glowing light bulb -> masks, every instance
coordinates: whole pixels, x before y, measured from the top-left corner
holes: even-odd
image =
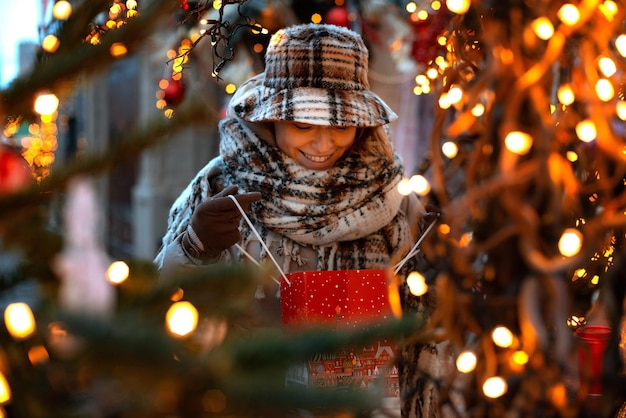
[[[416,84],[421,85],[423,85],[429,83],[429,81],[426,75],[422,74],[418,74],[415,78],[415,80]]]
[[[618,117],[622,120],[626,120],[626,101],[618,101],[616,104],[616,113]]]
[[[441,148],[444,155],[450,159],[455,158],[458,153],[458,148],[457,144],[451,141],[446,141],[442,146]]]
[[[54,18],[58,20],[65,20],[71,15],[72,11],[72,6],[68,1],[64,0],[60,0],[55,3],[53,7],[52,13]]]
[[[449,108],[452,104],[450,100],[447,92],[443,92],[440,96],[438,102],[439,107],[444,110]]]
[[[519,365],[523,365],[527,363],[529,359],[529,357],[527,353],[523,351],[519,350],[513,354],[512,359],[515,364]]]
[[[564,231],[559,240],[558,245],[559,251],[562,255],[566,257],[570,257],[575,255],[579,253],[582,246],[582,241],[583,237],[581,232],[574,228],[569,228]]]
[[[12,303],[7,306],[4,313],[4,319],[7,329],[12,336],[17,339],[23,339],[28,337],[33,334],[36,328],[34,316],[30,308],[26,303],[19,302],[17,303]]]
[[[474,352],[467,350],[459,354],[456,360],[456,366],[459,371],[463,373],[469,373],[476,369],[477,362],[477,358]]]
[[[3,404],[8,402],[11,398],[11,392],[10,387],[7,380],[3,373],[0,372],[0,404]]]
[[[539,17],[532,22],[531,26],[534,32],[540,39],[544,40],[548,40],[553,36],[554,32],[554,27],[549,19],[545,17]]]
[[[113,43],[110,48],[110,52],[111,56],[116,57],[124,56],[128,52],[127,49],[123,43],[119,42],[117,43]]]
[[[573,4],[567,3],[562,6],[557,13],[560,20],[565,24],[569,26],[575,25],[580,19],[580,12],[578,8]]]
[[[415,296],[421,296],[425,294],[428,290],[428,286],[423,275],[418,272],[414,271],[409,274],[406,280],[410,293]]]
[[[176,336],[183,337],[191,333],[196,329],[198,322],[198,311],[191,303],[184,301],[173,303],[166,313],[166,322],[169,331]]]
[[[470,1],[468,0],[446,0],[446,5],[449,10],[454,13],[459,14],[465,14],[469,9],[470,5]]]
[[[494,376],[487,379],[484,383],[482,388],[485,395],[490,398],[497,398],[505,394],[508,390],[508,386],[506,382],[503,378],[498,376]]]
[[[409,184],[412,191],[421,196],[423,196],[429,193],[431,189],[431,186],[428,180],[422,175],[413,175],[409,180]]]
[[[604,76],[609,77],[613,76],[617,71],[617,68],[615,63],[611,58],[607,57],[603,57],[598,60],[598,66],[600,70],[604,75]]]
[[[471,110],[471,114],[476,117],[482,116],[484,114],[485,110],[485,106],[481,103],[476,103],[476,104]]]
[[[456,104],[460,103],[463,97],[463,90],[458,86],[454,85],[449,89],[448,94],[448,101],[452,104]]]
[[[412,187],[409,179],[405,178],[404,178],[402,179],[401,179],[397,186],[398,190],[398,191],[401,195],[406,196],[412,193]]]
[[[126,3],[126,7],[129,9],[136,9],[137,7],[137,1],[135,0],[127,0]]]
[[[57,50],[60,45],[60,42],[58,38],[54,35],[50,34],[45,37],[42,41],[42,49],[47,52],[49,53],[53,53]]]
[[[578,137],[580,141],[586,142],[590,142],[596,139],[597,135],[597,131],[595,123],[591,120],[587,119],[582,121],[577,124],[575,129]]]
[[[51,93],[47,94],[42,94],[37,97],[34,104],[34,108],[35,112],[41,115],[51,115],[56,112],[59,104],[59,99],[54,94]]]
[[[439,73],[436,68],[429,68],[426,72],[426,76],[431,80],[433,80],[437,78],[439,74]]]
[[[505,348],[510,347],[513,343],[513,335],[511,331],[507,327],[503,326],[499,326],[493,329],[491,336],[494,342],[497,346]]]
[[[410,1],[406,4],[405,9],[409,14],[413,13],[417,11],[417,5],[415,2],[411,1]]]
[[[560,103],[567,106],[573,103],[575,99],[574,91],[570,85],[562,85],[558,88],[557,92],[557,96]]]
[[[614,89],[612,84],[609,80],[605,79],[600,79],[596,82],[595,89],[596,94],[600,100],[606,102],[610,100],[614,97]]]
[[[115,284],[120,284],[124,282],[129,276],[129,271],[130,273],[129,267],[125,262],[121,261],[114,261],[108,268],[106,274],[107,279],[110,283]]]
[[[505,140],[505,145],[508,150],[516,154],[520,155],[524,155],[528,153],[531,148],[533,143],[533,139],[529,134],[519,131],[511,131],[506,135]]]
[[[617,50],[622,57],[626,57],[626,34],[621,34],[616,38],[615,42],[615,46]]]

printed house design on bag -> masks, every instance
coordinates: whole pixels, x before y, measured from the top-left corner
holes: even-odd
[[[357,388],[365,390],[380,388],[385,391],[385,396],[399,396],[398,368],[392,362],[395,349],[385,341],[378,341],[376,349],[373,345],[345,350],[329,355],[319,355],[308,362],[308,379],[310,386],[317,387]]]

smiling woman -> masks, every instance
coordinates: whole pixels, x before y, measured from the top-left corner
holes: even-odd
[[[41,22],[41,18],[42,2],[38,0],[23,0],[19,2],[0,2],[0,86],[4,87],[20,74],[31,62],[34,57],[28,51],[26,48],[21,48],[21,44],[36,43],[39,41],[38,26]]]

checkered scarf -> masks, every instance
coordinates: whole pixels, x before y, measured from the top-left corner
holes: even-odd
[[[377,156],[361,157],[355,153],[350,153],[339,161],[335,167],[321,171],[306,169],[275,147],[270,133],[257,130],[237,117],[227,117],[219,125],[222,141],[220,147],[221,156],[202,169],[171,208],[168,231],[164,240],[165,245],[186,229],[194,208],[216,191],[210,189],[210,176],[221,170],[225,185],[237,185],[241,192],[260,191],[262,200],[252,205],[249,216],[263,240],[267,242],[268,232],[272,231],[281,238],[279,251],[283,257],[282,271],[289,272],[292,260],[301,265],[307,261],[301,258],[300,249],[302,245],[311,247],[317,255],[315,270],[388,268],[395,252],[406,253],[410,245],[409,228],[406,217],[399,209],[403,198],[395,188],[402,177],[402,164],[397,156],[392,164]],[[257,239],[244,221],[241,226],[243,248]]]

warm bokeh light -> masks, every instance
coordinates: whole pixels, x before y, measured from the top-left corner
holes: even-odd
[[[441,148],[442,152],[447,158],[452,159],[457,156],[458,152],[458,148],[457,144],[451,141],[447,141],[443,143]]]
[[[476,117],[482,116],[484,114],[485,110],[485,106],[481,103],[478,103],[474,105],[474,106],[471,110],[471,114]]]
[[[48,352],[46,348],[42,345],[38,345],[29,349],[28,353],[28,357],[31,364],[36,366],[37,365],[44,364],[48,362],[50,357]]]
[[[41,115],[51,115],[57,111],[59,103],[59,100],[56,95],[50,93],[48,94],[41,94],[35,99],[34,108],[35,112]]]
[[[574,26],[580,19],[580,10],[574,5],[569,3],[564,5],[558,10],[557,14],[560,20],[565,24],[569,26]]]
[[[5,376],[1,371],[0,373],[0,404],[4,404],[8,402],[11,398],[11,392],[10,387],[7,380]]]
[[[539,17],[532,22],[531,26],[534,32],[540,39],[544,40],[548,40],[553,36],[554,32],[554,27],[549,19],[545,17]]]
[[[626,101],[618,101],[616,104],[616,113],[619,119],[624,120],[622,121],[626,120]]]
[[[412,189],[410,181],[408,178],[403,178],[398,184],[397,188],[399,193],[404,196],[406,196],[412,193]]]
[[[524,155],[528,153],[531,148],[533,143],[533,139],[529,134],[519,131],[511,131],[506,135],[505,140],[505,145],[508,150],[516,154],[520,155]]]
[[[52,12],[55,19],[60,20],[66,20],[71,15],[72,11],[72,6],[68,1],[64,0],[59,0],[54,4]]]
[[[527,353],[521,350],[520,350],[513,352],[512,358],[513,362],[518,365],[523,365],[527,363],[529,359],[529,357]]]
[[[406,280],[407,285],[411,294],[415,296],[421,296],[425,294],[428,290],[428,286],[423,275],[416,271],[412,271],[409,275]]]
[[[50,34],[43,38],[41,45],[43,50],[49,53],[53,53],[57,50],[60,45],[60,42],[58,38],[54,35]]]
[[[512,333],[507,327],[503,326],[499,326],[494,328],[491,335],[494,342],[497,346],[501,347],[506,348],[510,347],[513,343],[514,338]]]
[[[130,270],[128,265],[123,261],[116,261],[111,263],[106,272],[106,277],[109,282],[113,284],[120,284],[127,280],[129,276]]]
[[[575,129],[577,136],[581,141],[586,142],[590,142],[596,139],[597,135],[597,129],[595,123],[591,120],[587,119],[582,121],[577,124]]]
[[[409,180],[410,187],[412,191],[421,196],[427,195],[430,192],[431,188],[430,182],[422,175],[413,175]]]
[[[618,52],[622,57],[626,57],[626,34],[621,34],[616,38],[615,42],[615,46]]]
[[[113,43],[110,48],[110,52],[111,56],[116,57],[120,57],[126,55],[128,51],[126,47],[123,43],[119,42],[121,43]]]
[[[230,95],[234,94],[237,89],[236,85],[232,83],[228,83],[225,87],[225,93]]]
[[[570,257],[578,254],[582,246],[583,237],[581,232],[574,228],[569,228],[564,231],[559,240],[558,245],[559,251],[562,255],[566,257]]]
[[[570,84],[566,84],[560,86],[557,91],[557,96],[560,103],[567,106],[573,103],[575,99],[575,94]]]
[[[4,319],[7,330],[13,338],[20,339],[26,338],[33,334],[36,328],[35,318],[31,309],[26,303],[20,302],[12,303],[7,306],[4,312]]]
[[[508,389],[508,386],[506,382],[503,378],[498,376],[494,376],[487,379],[483,384],[482,388],[485,395],[490,398],[496,398],[500,397],[506,393]]]
[[[463,91],[459,86],[455,85],[452,85],[448,91],[447,98],[450,104],[454,105],[460,103],[463,97]]]
[[[605,77],[610,77],[614,75],[617,71],[617,67],[614,61],[609,57],[601,57],[598,61],[598,66],[600,70]]]
[[[614,97],[614,89],[613,85],[609,80],[605,79],[599,79],[596,83],[595,87],[595,91],[598,98],[603,101],[606,102],[610,100]]]
[[[182,337],[189,335],[196,329],[198,322],[198,310],[189,302],[181,301],[173,304],[168,310],[166,314],[166,321],[168,330],[175,336]]]
[[[470,0],[446,0],[446,5],[449,10],[454,13],[459,14],[465,14],[469,9],[471,3]]]
[[[459,371],[463,373],[469,373],[476,369],[477,362],[477,358],[474,352],[467,350],[459,354],[456,360],[456,366]]]

